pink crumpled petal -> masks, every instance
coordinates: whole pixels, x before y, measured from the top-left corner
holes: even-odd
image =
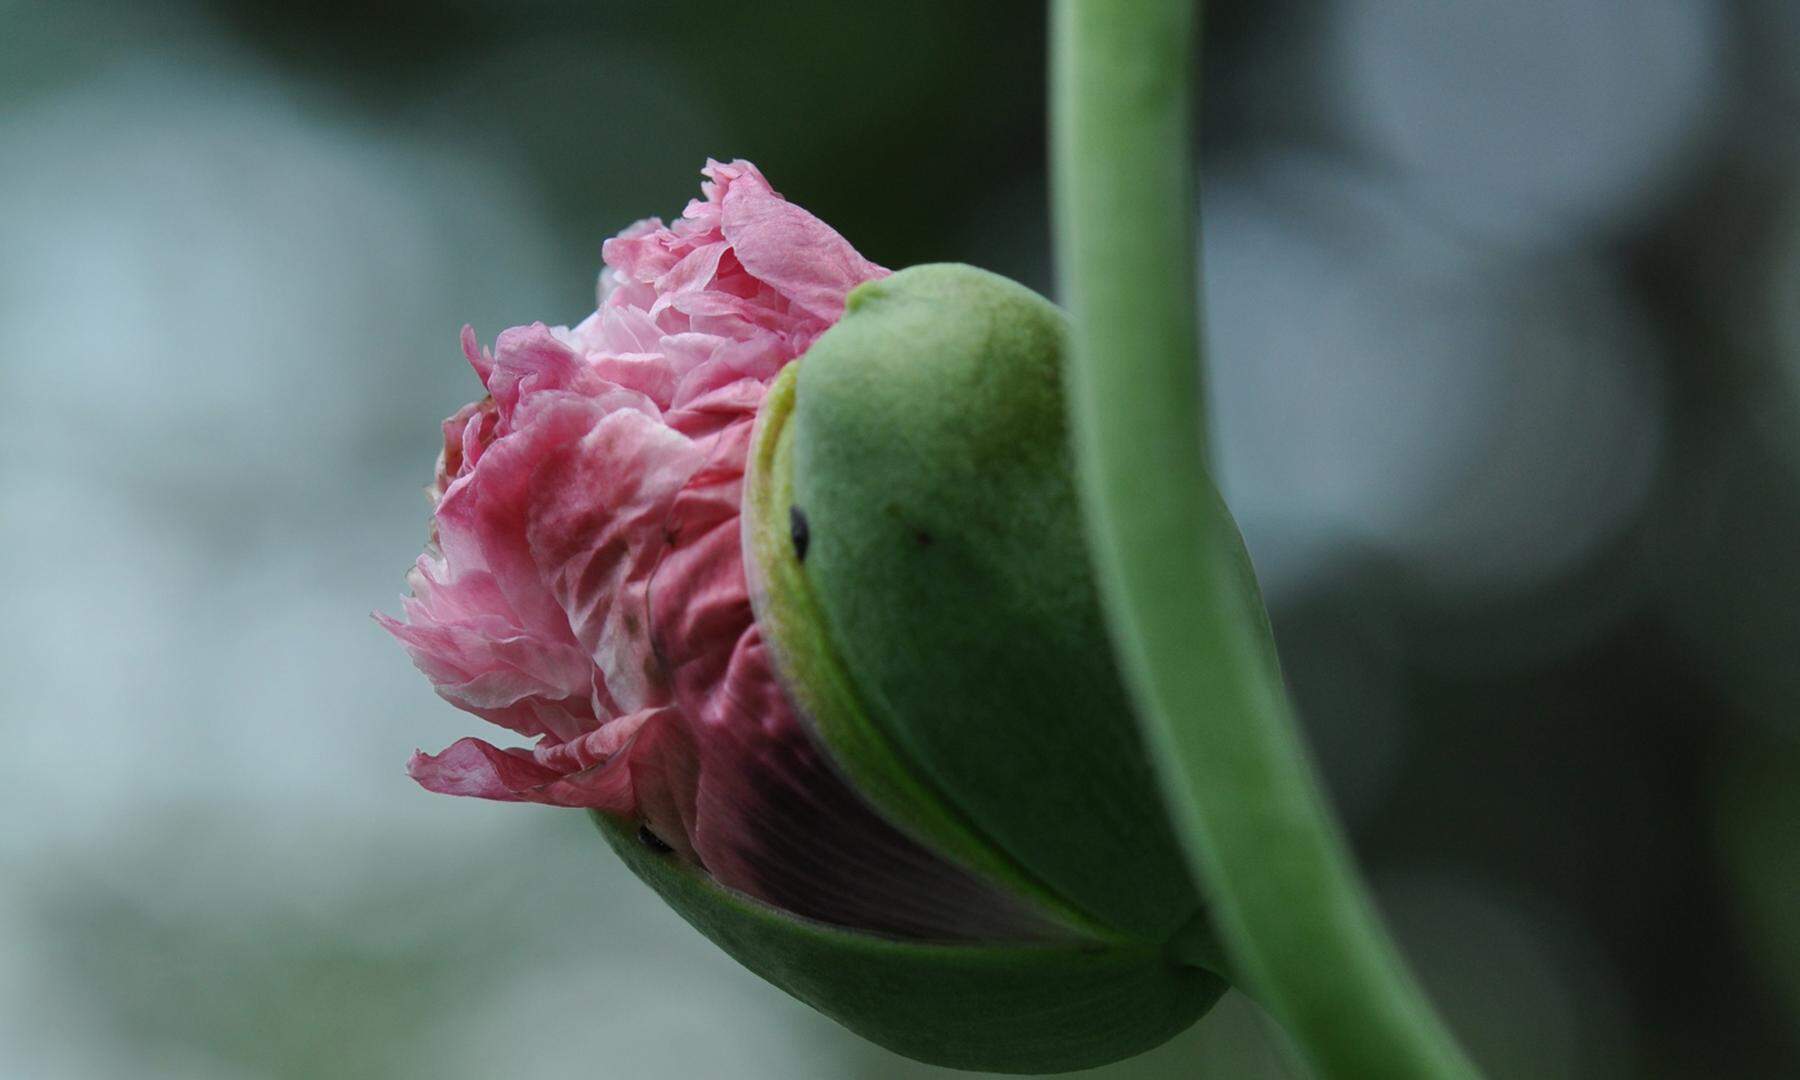
[[[774,193],[759,171],[744,161],[725,166],[711,163],[721,189],[721,230],[747,273],[788,298],[790,305],[828,326],[841,317],[847,293],[861,282],[885,276],[888,271],[862,258],[843,238],[822,221]]]
[[[490,351],[465,327],[461,348],[487,394],[446,421],[434,484],[432,539],[414,571],[403,619],[376,616],[449,702],[538,742],[531,748],[504,748],[466,737],[437,755],[415,754],[407,770],[422,787],[447,794],[599,810],[636,819],[680,855],[705,867],[720,883],[813,919],[896,934],[934,938],[1036,936],[1043,928],[1011,902],[895,831],[843,782],[797,718],[774,674],[749,604],[739,526],[744,467],[754,419],[771,379],[840,317],[850,289],[885,273],[817,218],[783,199],[749,162],[707,162],[703,192],[671,226],[647,218],[605,243],[598,309],[573,329],[536,324],[504,330]]]
[[[697,787],[693,749],[683,716],[665,707],[626,716],[576,741],[544,745],[535,750],[499,748],[478,738],[463,738],[435,756],[416,751],[407,766],[408,774],[424,788],[437,793],[574,808],[591,808],[643,818],[652,832],[685,858],[696,858],[688,837],[695,817],[690,792]]]

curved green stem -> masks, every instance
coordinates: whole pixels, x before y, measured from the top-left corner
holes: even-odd
[[[1232,968],[1290,1033],[1321,1076],[1353,1078],[1473,1077],[1477,1074],[1418,989],[1377,916],[1319,787],[1284,693],[1264,614],[1208,474],[1198,330],[1189,105],[1195,20],[1192,0],[1054,0],[1052,81],[1056,231],[1064,298],[1076,321],[1070,391],[1082,487],[1111,628],[1192,867],[1210,902]]]

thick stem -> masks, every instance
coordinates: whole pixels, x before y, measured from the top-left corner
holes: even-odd
[[[1196,26],[1192,0],[1054,0],[1052,70],[1055,222],[1063,295],[1075,318],[1070,390],[1083,494],[1112,632],[1189,861],[1210,902],[1232,969],[1291,1034],[1316,1072],[1327,1077],[1439,1078],[1477,1075],[1406,970],[1369,899],[1332,813],[1324,801],[1283,690],[1265,617],[1208,474],[1198,327],[1189,98]]]

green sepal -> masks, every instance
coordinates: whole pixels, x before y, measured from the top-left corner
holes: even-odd
[[[982,835],[979,827],[965,817],[911,765],[886,732],[868,716],[825,628],[793,540],[793,439],[784,436],[793,412],[798,364],[790,364],[772,384],[759,411],[747,466],[742,523],[746,564],[757,621],[774,654],[788,698],[811,727],[857,792],[894,824],[926,846],[1032,904],[1048,920],[1097,938],[1113,934],[1070,906]]]
[[[1097,1066],[1150,1049],[1185,1029],[1225,992],[1223,980],[1156,946],[1080,940],[1038,945],[935,944],[899,941],[802,920],[722,887],[703,872],[637,839],[636,824],[595,811],[590,813],[613,851],[681,916],[754,973],[869,1040],[915,1060],[962,1069],[1020,1073],[1050,1073]]]
[[[808,703],[824,742],[854,782],[877,774],[908,777],[1026,879],[1115,935],[1162,943],[1193,918],[1200,904],[1160,800],[1105,630],[1076,496],[1061,380],[1068,330],[1064,315],[1042,297],[1004,278],[963,265],[931,265],[907,269],[852,291],[844,317],[798,361],[790,415],[773,436],[778,482],[807,521],[808,551],[798,573],[811,605],[807,650],[829,654],[840,686]],[[764,627],[782,668],[796,647],[794,626]],[[812,692],[802,671],[791,689],[802,700]],[[992,873],[953,843],[945,851]],[[752,550],[759,569],[770,554]],[[891,813],[894,800],[872,799]]]

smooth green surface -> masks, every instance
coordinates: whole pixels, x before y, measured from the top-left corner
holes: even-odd
[[[924,844],[1018,896],[1030,899],[1049,921],[1098,939],[1114,935],[1072,907],[1000,849],[920,775],[883,729],[869,717],[827,631],[792,537],[793,477],[793,410],[799,363],[786,367],[768,391],[760,410],[747,469],[743,523],[746,563],[757,621],[771,647],[787,694],[859,793],[890,820]]]
[[[1057,251],[1064,292],[1075,322],[1071,393],[1081,482],[1113,634],[1162,776],[1165,797],[1207,894],[1235,974],[1289,1030],[1313,1067],[1324,1077],[1472,1077],[1473,1069],[1416,987],[1373,910],[1330,810],[1325,806],[1285,697],[1259,599],[1233,566],[1236,538],[1208,476],[1199,356],[1189,101],[1195,16],[1191,0],[1058,0],[1053,6],[1053,153]]]
[[[1200,903],[1166,816],[1107,640],[1077,505],[1061,380],[1067,321],[1052,304],[1020,285],[970,266],[917,266],[857,288],[842,319],[799,362],[792,416],[792,500],[809,522],[810,547],[800,571],[816,607],[816,629],[849,676],[852,703],[880,735],[873,748],[832,736],[838,725],[822,724],[827,743],[853,774],[866,774],[865,754],[919,781],[1054,897],[1116,934],[1160,944],[1193,919]],[[780,626],[771,639],[779,656],[788,649]]]
[[[1116,1061],[1155,1046],[1187,1027],[1223,993],[1226,985],[1214,975],[1177,963],[1153,946],[1080,942],[1035,946],[959,946],[901,942],[800,920],[721,887],[701,872],[638,841],[634,824],[592,812],[603,836],[629,867],[685,919],[756,974],[874,1042],[914,1059],[958,1068],[1027,1073],[1067,1071]]]

